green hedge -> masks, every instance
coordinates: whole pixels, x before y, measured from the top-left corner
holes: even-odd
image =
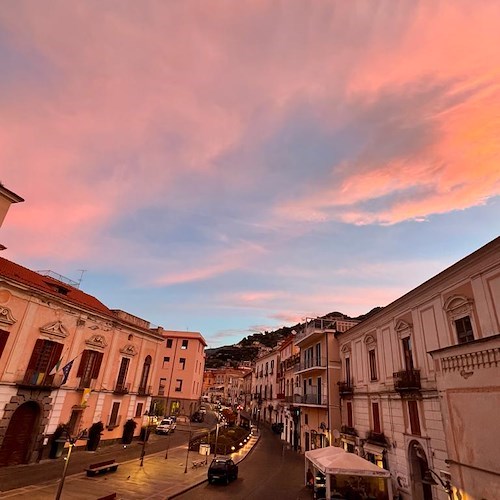
[[[242,441],[250,435],[250,430],[241,427],[221,428],[219,430],[219,434],[217,440],[217,450],[215,450],[216,434],[215,430],[211,431],[210,435],[206,433],[195,436],[190,440],[190,450],[195,451],[199,451],[199,445],[203,443],[206,444],[206,443],[210,444],[210,452],[225,455],[231,453],[240,449],[240,443],[245,443]],[[235,450],[230,449],[234,446]]]

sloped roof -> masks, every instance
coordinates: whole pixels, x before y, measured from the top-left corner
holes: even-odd
[[[331,474],[378,477],[390,477],[390,472],[381,468],[365,459],[353,453],[346,452],[343,448],[332,446],[321,448],[305,452],[305,457],[316,466],[316,468],[325,474]]]
[[[45,293],[59,298],[85,308],[113,317],[112,311],[96,298],[72,286],[57,280],[51,277],[40,274],[4,258],[0,257],[0,277],[2,277],[16,281]]]

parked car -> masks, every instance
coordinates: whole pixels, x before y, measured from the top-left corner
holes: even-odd
[[[164,418],[156,428],[156,434],[166,434],[173,433],[176,427],[176,423],[173,419],[169,418]]]
[[[238,467],[230,457],[220,456],[213,459],[208,470],[208,481],[210,484],[214,482],[219,481],[229,484],[230,480],[237,479],[238,475]]]

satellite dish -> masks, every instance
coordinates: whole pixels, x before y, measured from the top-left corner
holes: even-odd
[[[335,429],[334,428],[332,435],[333,433],[333,435],[335,439],[339,439],[340,438],[340,434],[339,430]]]

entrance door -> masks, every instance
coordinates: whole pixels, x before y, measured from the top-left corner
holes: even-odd
[[[0,449],[0,466],[7,466],[28,463],[38,432],[38,428],[40,416],[40,408],[38,404],[34,402],[27,402],[22,405],[16,410],[12,416]]]
[[[411,441],[409,448],[409,456],[410,462],[413,494],[412,497],[415,500],[433,500],[432,489],[431,485],[423,482],[424,475],[428,468],[428,461],[425,452],[420,444],[415,441]]]

